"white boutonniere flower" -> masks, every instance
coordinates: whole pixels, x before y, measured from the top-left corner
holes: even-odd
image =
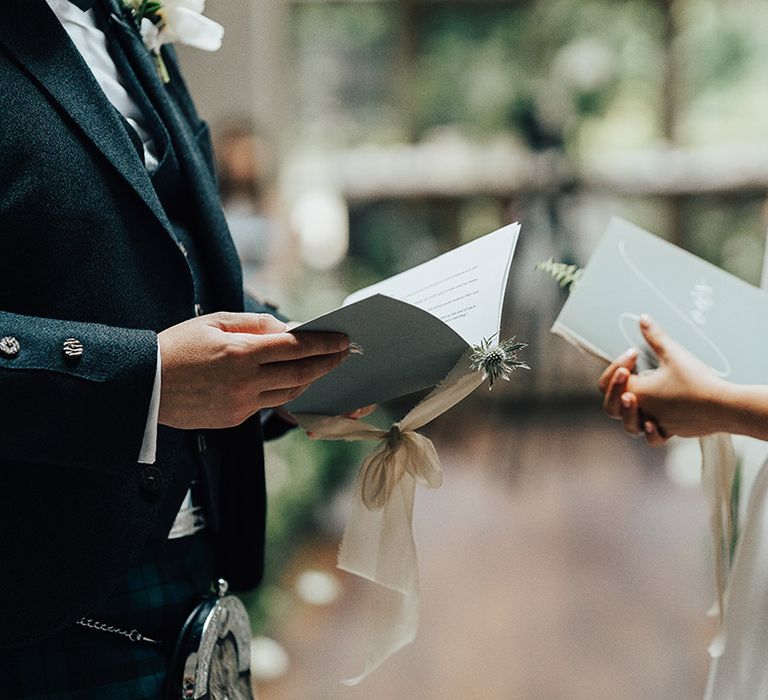
[[[180,43],[208,51],[217,51],[221,46],[224,30],[220,24],[203,16],[205,0],[124,0],[136,26],[140,33],[145,44],[154,57],[162,80],[167,83],[170,79],[160,52],[162,45],[169,43]]]

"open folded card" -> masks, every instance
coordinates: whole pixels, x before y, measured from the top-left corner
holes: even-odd
[[[768,294],[709,263],[617,217],[612,221],[590,259],[582,277],[571,293],[551,331],[577,346],[608,361],[631,347],[641,348],[640,369],[654,366],[655,359],[643,339],[638,322],[641,314],[649,313],[670,336],[711,367],[717,375],[739,384],[765,383],[768,376],[768,355],[762,349],[768,345]],[[750,328],[750,341],[745,343],[744,319],[755,321]]]
[[[364,406],[403,396],[435,385],[445,378],[470,347],[498,334],[508,276],[520,229],[519,224],[513,224],[486,235],[414,268],[356,292],[346,298],[341,307],[295,328],[291,332],[328,331],[344,333],[361,349],[286,407],[294,413],[336,415]]]

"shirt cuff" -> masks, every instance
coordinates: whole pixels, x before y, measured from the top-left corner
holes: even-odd
[[[138,460],[139,463],[148,464],[153,464],[156,460],[156,453],[159,413],[161,389],[161,365],[160,348],[158,342],[157,353],[157,360],[155,376],[152,394],[142,443]]]

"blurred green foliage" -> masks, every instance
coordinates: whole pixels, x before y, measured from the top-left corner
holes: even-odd
[[[356,289],[378,281],[398,271],[410,268],[430,259],[440,252],[431,225],[433,217],[432,207],[423,202],[411,203],[385,201],[370,204],[359,209],[353,208],[350,213],[350,226],[353,231],[376,231],[378,235],[356,236],[351,238],[348,263],[345,269],[347,288]]]
[[[481,138],[504,130],[521,138],[526,145],[535,149],[560,146],[577,119],[603,113],[620,88],[638,82],[637,88],[650,92],[659,91],[658,50],[662,28],[661,13],[653,2],[591,2],[583,0],[557,0],[553,2],[436,6],[425,13],[417,51],[419,69],[414,91],[418,95],[417,136],[441,125],[456,125],[468,135]]]
[[[374,3],[348,5],[319,3],[295,6],[292,29],[297,94],[302,95],[298,103],[298,121],[303,125],[300,136],[309,144],[341,145],[369,141],[372,135],[370,125],[375,123],[379,138],[387,139],[387,133],[397,138],[397,110],[391,99],[393,82],[391,72],[397,41],[397,31],[391,5]]]
[[[297,68],[301,136],[311,143],[329,145],[418,141],[449,127],[473,139],[497,138],[501,133],[537,149],[564,144],[574,150],[610,146],[618,131],[629,135],[629,145],[648,145],[662,136],[660,114],[665,66],[666,4],[655,0],[531,0],[524,2],[415,3],[407,14],[397,2],[301,4],[294,8],[294,49]],[[725,3],[714,0],[677,0],[669,16],[678,36],[673,48],[680,69],[677,89],[683,140],[698,142],[713,128],[738,140],[743,119],[738,97],[753,105],[750,94],[761,91],[767,59],[768,6],[759,0]],[[729,98],[715,116],[701,98],[725,90]],[[768,139],[768,121],[753,114],[752,134]]]
[[[768,90],[764,79],[768,65],[768,4],[758,0],[678,0],[670,5],[658,0],[521,0],[506,2],[366,2],[296,4],[293,9],[294,49],[299,96],[298,141],[314,149],[459,138],[480,143],[502,139],[532,150],[555,149],[573,161],[597,153],[656,147],[664,138],[665,78],[670,64],[676,67],[671,89],[675,106],[674,135],[679,145],[702,146],[768,142]],[[506,220],[504,207],[469,192],[451,202],[380,201],[357,204],[351,212],[351,250],[343,272],[348,288],[357,287],[426,259],[433,251],[447,249]],[[752,194],[749,202],[689,199],[684,205],[685,230],[677,234],[696,252],[755,282],[762,228],[758,214],[760,195]],[[654,228],[656,214],[638,222]],[[665,221],[654,229],[663,232]]]

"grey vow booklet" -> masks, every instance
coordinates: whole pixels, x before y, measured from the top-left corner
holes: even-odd
[[[399,397],[436,385],[450,372],[468,348],[498,333],[509,271],[520,229],[519,224],[512,224],[475,240],[423,264],[348,296],[341,307],[295,328],[291,332],[330,331],[345,333],[362,349],[362,354],[351,354],[344,363],[314,384],[303,394],[286,406],[291,412],[336,415],[361,407]]]
[[[687,252],[621,219],[613,219],[591,258],[581,280],[570,295],[551,331],[578,347],[609,361],[632,346],[645,350],[641,355],[646,367],[653,366],[655,360],[639,329],[639,315],[647,312],[676,340],[712,368],[717,375],[739,384],[766,383],[768,379],[768,296],[765,292]]]

